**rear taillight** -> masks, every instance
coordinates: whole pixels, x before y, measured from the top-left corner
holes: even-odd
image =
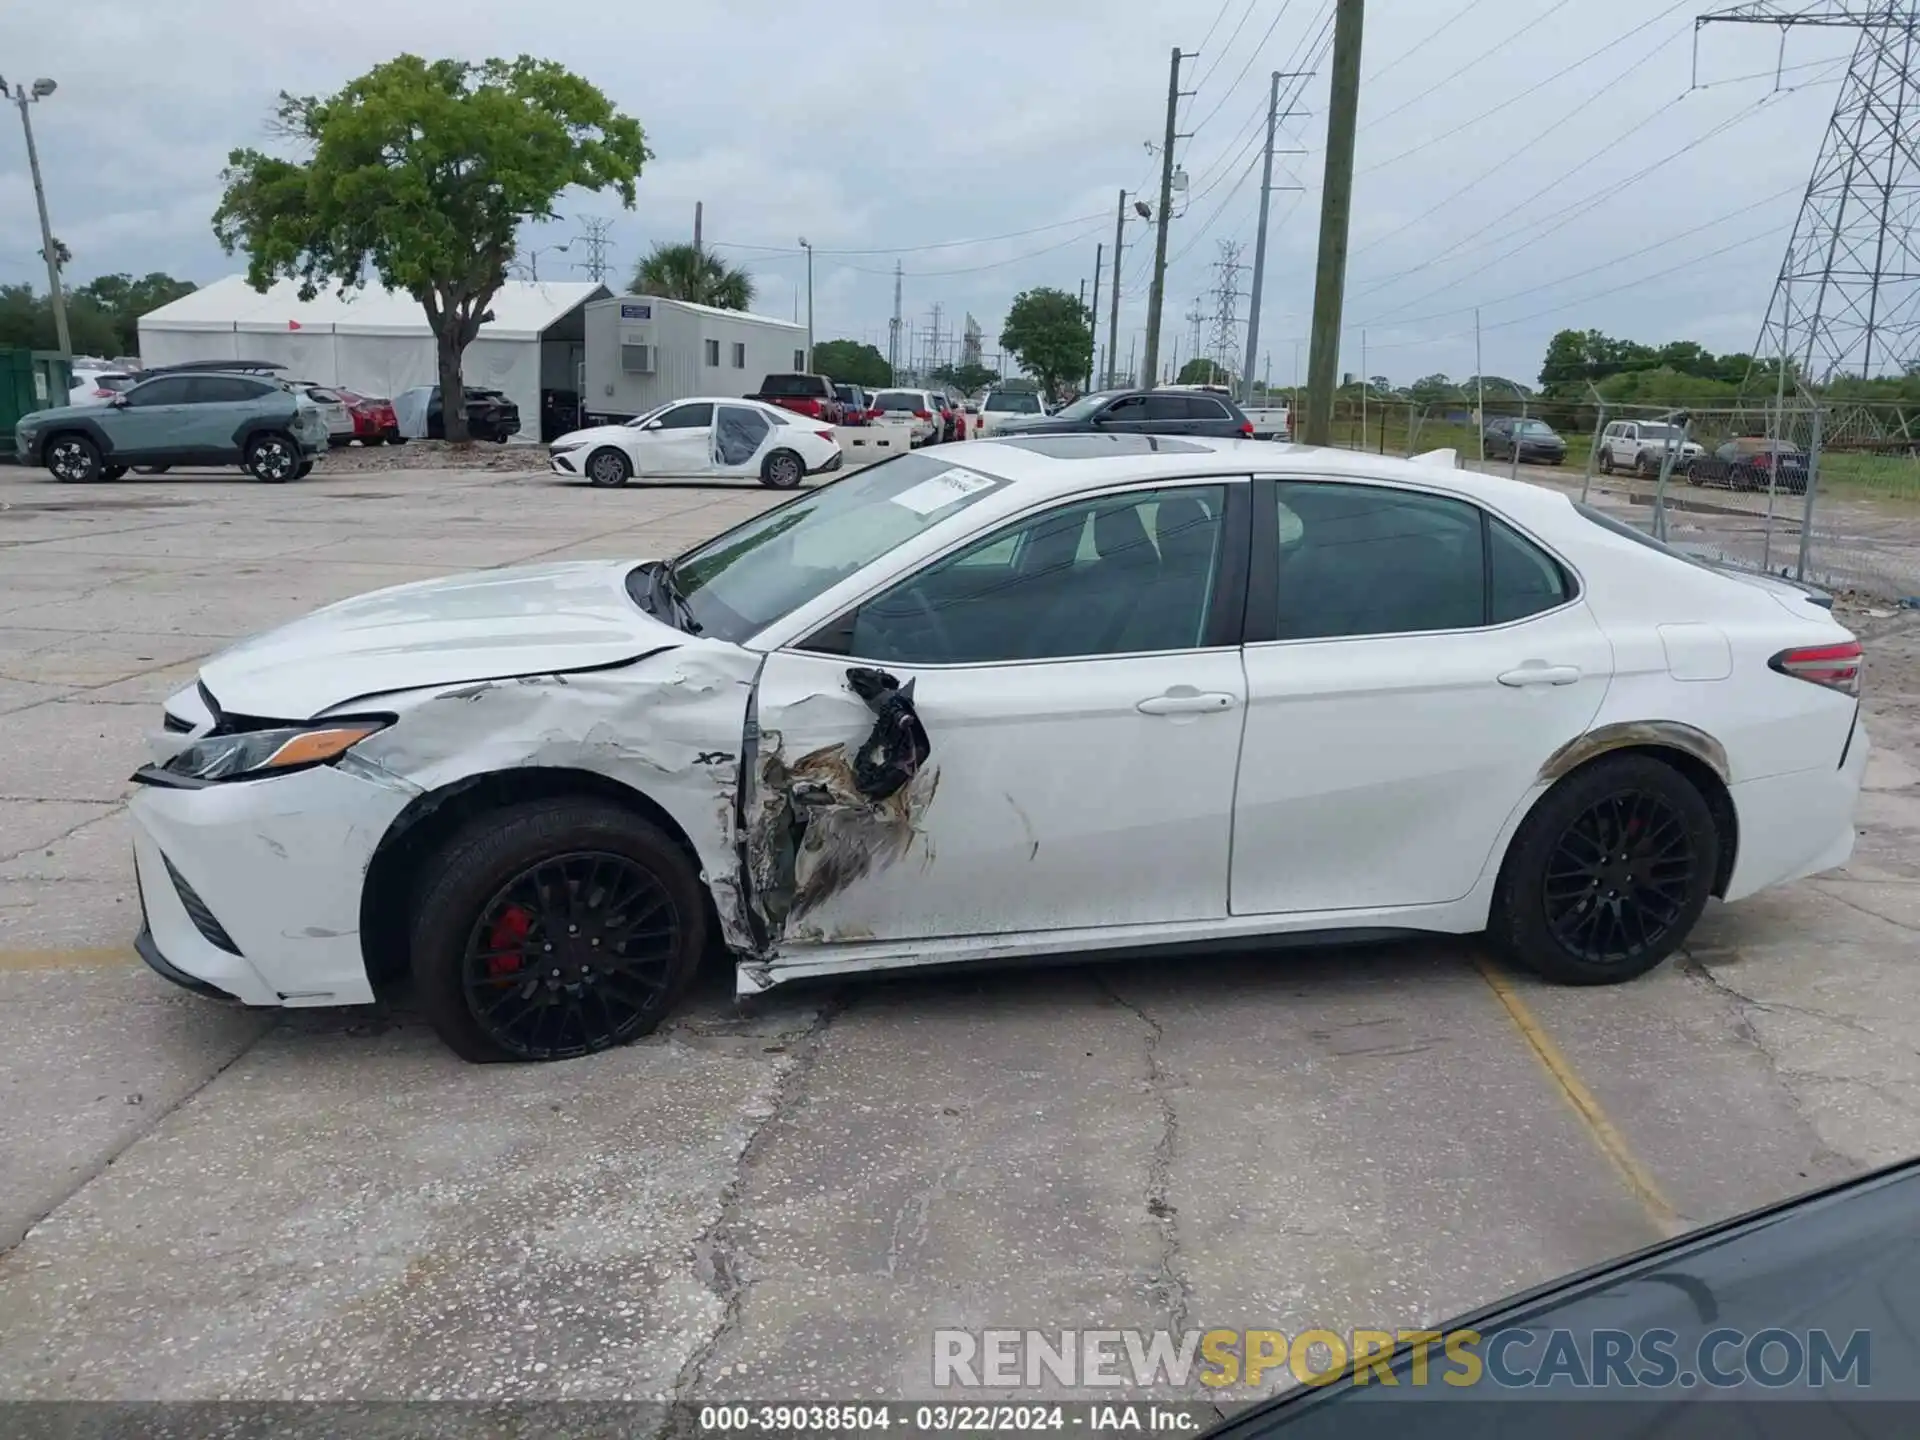
[[[832,440],[836,438],[834,432],[829,429],[823,429],[814,432],[820,438],[828,440]]]
[[[100,388],[92,392],[94,398],[103,399],[108,399],[113,397],[117,392],[108,389]]]
[[[912,412],[916,419],[927,420],[932,418],[931,412],[924,410],[916,410]]]
[[[1241,435],[1251,437],[1254,433],[1254,427],[1251,421],[1243,419],[1239,427]]]
[[[1777,653],[1769,662],[1770,667],[1779,673],[1811,682],[1855,696],[1859,695],[1864,656],[1862,647],[1857,640],[1837,644],[1794,648]]]

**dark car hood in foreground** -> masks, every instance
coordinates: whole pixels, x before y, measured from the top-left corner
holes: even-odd
[[[1437,1330],[1478,1332],[1482,1356],[1503,1345],[1503,1372],[1543,1371],[1550,1335],[1566,1331],[1573,1355],[1592,1354],[1596,1336],[1672,1337],[1676,1377],[1664,1385],[1577,1387],[1558,1375],[1545,1387],[1496,1385],[1490,1375],[1475,1385],[1411,1384],[1410,1350],[1396,1359],[1397,1385],[1355,1382],[1350,1375],[1320,1389],[1298,1389],[1230,1420],[1212,1434],[1246,1440],[1280,1433],[1287,1440],[1364,1437],[1533,1437],[1782,1435],[1908,1436],[1920,1432],[1920,1162],[1911,1162],[1734,1219],[1511,1298]],[[1815,1332],[1837,1353],[1851,1348],[1864,1362],[1847,1381],[1770,1387],[1750,1382],[1724,1389],[1696,1374],[1692,1386],[1681,1381],[1704,1351],[1722,1368],[1744,1363],[1745,1337],[1784,1331],[1810,1352]],[[1362,1322],[1392,1324],[1392,1316]]]

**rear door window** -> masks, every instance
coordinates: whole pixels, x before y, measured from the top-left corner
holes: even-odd
[[[155,379],[140,385],[127,392],[128,405],[138,407],[146,407],[189,403],[191,378],[184,376],[169,376]]]

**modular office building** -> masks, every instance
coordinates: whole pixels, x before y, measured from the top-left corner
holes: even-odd
[[[588,423],[626,420],[673,400],[698,395],[739,397],[758,392],[767,374],[805,370],[806,326],[757,315],[657,297],[627,295],[591,302],[585,308],[585,407]]]

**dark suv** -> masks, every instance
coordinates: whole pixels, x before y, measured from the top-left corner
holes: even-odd
[[[1011,417],[998,424],[996,436],[1072,433],[1098,433],[1211,436],[1224,438],[1251,437],[1254,427],[1230,397],[1185,391],[1120,390],[1089,393],[1049,416]]]
[[[43,466],[65,483],[117,478],[135,464],[159,473],[175,465],[240,466],[262,482],[276,483],[304,477],[330,445],[325,414],[282,381],[260,373],[225,373],[203,370],[153,376],[102,403],[37,411],[22,417],[16,428],[16,454],[22,464]]]

